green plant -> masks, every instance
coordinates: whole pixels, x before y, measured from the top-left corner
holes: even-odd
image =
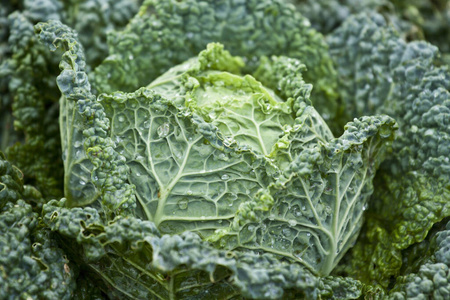
[[[46,2],[44,13],[25,0],[22,13],[16,12],[8,16],[8,43],[0,44],[7,59],[0,66],[0,85],[2,96],[1,146],[8,156],[0,156],[0,226],[5,234],[0,236],[0,298],[63,299],[107,298],[170,299],[322,299],[393,298],[432,297],[444,300],[448,295],[448,224],[450,196],[449,74],[436,47],[424,42],[407,42],[369,6],[363,14],[345,17],[326,38],[309,27],[308,21],[291,5],[281,1],[186,1],[145,1],[124,30],[108,32],[108,57],[105,42],[94,42],[96,34],[103,41],[106,33],[101,26],[89,38],[83,34],[91,24],[74,22],[83,18],[74,7],[89,8],[92,1]],[[135,10],[134,1],[124,15],[108,14],[108,10],[91,10],[92,18],[118,28]],[[0,11],[5,16],[22,4],[13,3]],[[75,30],[44,15],[81,29],[80,40]],[[59,72],[55,66],[60,53],[62,57]]]

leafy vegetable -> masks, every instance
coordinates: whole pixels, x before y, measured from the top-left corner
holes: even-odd
[[[299,11],[311,21],[312,26],[322,33],[329,33],[341,25],[349,16],[362,12],[376,11],[384,15],[389,22],[407,39],[412,40],[426,40],[439,47],[441,51],[445,56],[447,64],[450,50],[448,45],[450,14],[450,6],[447,0],[442,0],[433,1],[427,0],[415,0],[411,1],[387,0],[380,1],[368,0],[359,1],[351,0],[321,0],[317,1],[307,0],[292,0],[291,2],[298,6]]]
[[[23,196],[37,195],[28,187],[24,187],[22,181],[22,175],[19,170],[6,161],[4,155],[0,152],[0,227],[2,234],[0,238],[0,295],[1,299],[34,298],[68,298],[75,288],[74,272],[71,268],[72,265],[54,240],[49,238],[51,234],[48,228],[42,228],[39,224],[38,213],[34,212],[32,206],[23,200],[31,201]]]
[[[397,118],[400,130],[399,137],[393,145],[394,152],[378,178],[373,199],[373,212],[368,215],[368,230],[362,234],[362,244],[357,244],[353,252],[351,273],[367,282],[375,282],[387,288],[391,277],[398,275],[402,262],[401,251],[413,244],[422,241],[433,224],[450,215],[449,206],[449,151],[450,131],[446,123],[449,115],[449,80],[447,67],[435,67],[433,63],[437,59],[438,51],[434,46],[420,42],[406,43],[387,27],[379,14],[366,15],[362,14],[351,18],[338,30],[329,37],[331,52],[336,58],[343,83],[343,95],[349,98],[355,99],[355,103],[367,103],[360,111],[356,106],[353,114],[372,112],[387,113]],[[374,44],[383,56],[374,53]],[[360,72],[347,72],[356,66]]]
[[[449,75],[445,60],[446,49],[437,38],[446,21],[428,7],[443,7],[441,2],[406,5],[396,1],[324,2],[267,0],[173,1],[145,0],[138,12],[139,1],[86,0],[65,2],[53,1],[14,1],[0,8],[0,52],[5,59],[0,63],[1,118],[0,147],[8,155],[0,155],[0,226],[5,233],[0,238],[0,298],[53,299],[213,299],[370,299],[447,298],[450,287],[448,279],[449,183]],[[434,40],[443,51],[423,41],[405,42],[405,38]],[[425,23],[413,18],[422,14],[434,17]],[[310,27],[308,19],[325,34],[326,38]]]
[[[111,33],[108,42],[110,54],[96,70],[92,76],[94,88],[99,92],[111,93],[118,90],[130,92],[147,85],[168,69],[196,55],[205,48],[209,42],[222,42],[232,54],[242,56],[246,61],[246,71],[253,72],[262,56],[283,55],[302,60],[309,70],[305,75],[307,80],[315,83],[314,101],[325,120],[333,119],[337,113],[335,72],[325,44],[321,35],[309,27],[309,21],[281,0],[219,1],[178,1],[174,0],[164,1],[146,0],[141,7],[140,11],[123,31]],[[137,76],[128,76],[131,72]]]

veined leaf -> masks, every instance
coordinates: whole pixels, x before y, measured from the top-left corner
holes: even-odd
[[[303,82],[300,74],[292,72],[285,79],[285,70],[294,64],[300,70],[304,68],[298,61],[280,58],[265,62],[264,69],[273,71],[273,75],[265,74],[266,80],[271,77],[278,80],[283,91],[277,94],[248,75],[240,76],[226,71],[226,61],[230,61],[231,69],[236,72],[239,61],[231,56],[219,45],[212,44],[198,56],[171,70],[149,86],[134,93],[103,94],[100,99],[111,121],[111,138],[116,141],[116,148],[126,159],[131,171],[129,179],[136,187],[143,217],[154,222],[163,233],[181,233],[187,230],[197,232],[221,248],[270,252],[306,265],[309,269],[320,274],[328,274],[354,241],[360,228],[367,201],[372,192],[372,180],[387,141],[392,139],[397,124],[388,116],[366,117],[348,124],[342,137],[334,140],[327,126],[308,101],[311,87]]]

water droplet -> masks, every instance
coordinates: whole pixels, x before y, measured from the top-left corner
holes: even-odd
[[[305,234],[309,237],[311,236],[311,233],[309,233]]]
[[[292,233],[290,229],[288,228],[286,228],[282,230],[282,234],[286,237],[292,236],[291,235]]]
[[[76,148],[80,147],[82,144],[80,141],[75,141],[74,146]]]
[[[190,196],[191,195],[194,193],[190,190],[189,190],[185,192],[187,193],[186,194]]]
[[[302,210],[305,211],[306,210],[306,206],[302,206]]]
[[[177,204],[179,208],[183,210],[187,209],[188,205],[188,200],[186,199],[182,199],[180,200],[179,200]]]
[[[365,205],[363,205],[362,209],[363,211],[367,210],[368,206],[366,203]]]
[[[124,122],[125,120],[126,119],[122,116],[119,116],[118,119],[119,122]]]
[[[141,176],[141,175],[138,171],[136,174],[137,177]]]
[[[170,125],[168,123],[164,123],[157,128],[157,133],[160,138],[164,138],[165,137],[169,134],[170,130]]]
[[[134,58],[134,56],[133,55],[129,55],[128,59],[129,57],[129,60],[133,60]]]
[[[80,180],[79,184],[84,186],[85,184],[86,186],[86,182],[82,180]]]
[[[296,226],[297,224],[298,223],[294,220],[289,220],[288,222],[290,226]]]
[[[221,176],[221,179],[225,181],[229,179],[231,177],[229,175],[225,174]]]
[[[250,232],[254,232],[255,230],[255,226],[254,225],[250,225],[249,224],[248,229]]]

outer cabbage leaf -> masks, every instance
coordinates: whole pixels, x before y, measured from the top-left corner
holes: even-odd
[[[76,257],[80,266],[89,270],[90,280],[94,280],[100,289],[110,297],[157,299],[209,299],[213,297],[223,299],[240,299],[244,298],[259,299],[318,299],[357,299],[362,295],[381,296],[382,292],[368,287],[353,279],[328,276],[319,279],[298,265],[281,261],[269,254],[259,255],[234,251],[225,251],[216,249],[204,242],[196,235],[188,232],[180,235],[171,236],[167,235],[161,236],[153,223],[130,217],[117,219],[105,225],[96,211],[90,208],[65,208],[65,199],[59,202],[52,201],[44,206],[44,222],[53,230],[61,234],[61,241],[67,249],[69,257]]]
[[[58,57],[49,53],[45,46],[39,44],[33,32],[33,24],[51,19],[60,20],[75,27],[83,44],[90,49],[87,55],[88,63],[93,66],[99,64],[107,54],[106,32],[124,26],[137,11],[140,1],[77,0],[77,1],[43,0],[18,0],[2,3],[0,11],[0,92],[2,96],[0,106],[0,148],[8,154],[9,160],[15,163],[25,173],[26,183],[37,187],[46,198],[61,197],[63,193],[63,173],[59,135],[57,104],[60,94],[54,80],[58,73]]]
[[[91,208],[65,208],[64,198],[61,202],[52,201],[44,206],[44,222],[53,230],[62,235],[63,241],[71,250],[68,254],[83,258],[80,264],[85,264],[95,276],[103,281],[102,290],[111,297],[118,297],[154,299],[209,299],[213,297],[223,299],[239,299],[243,297],[257,299],[305,298],[313,299],[318,297],[318,279],[300,266],[280,261],[269,254],[263,255],[249,254],[215,249],[194,233],[186,232],[180,235],[161,235],[153,223],[132,217],[118,218],[107,224],[103,223],[97,211]],[[73,247],[75,242],[78,247]]]
[[[0,152],[0,200],[0,208],[2,208],[9,202],[15,202],[20,199],[23,192],[23,175],[20,170],[15,167],[6,161],[4,154]]]
[[[326,276],[335,266],[347,249],[353,245],[359,231],[367,201],[373,190],[371,182],[377,166],[377,156],[382,149],[383,139],[392,135],[393,120],[385,116],[381,118],[366,118],[347,124],[347,130],[341,138],[333,140],[326,144],[304,149],[275,184],[270,186],[268,194],[264,195],[274,201],[267,213],[256,210],[257,201],[241,204],[231,230],[221,233],[226,236],[220,241],[222,246],[243,249],[252,249],[279,254],[300,262],[313,271]]]
[[[88,65],[93,67],[99,64],[107,54],[107,49],[106,38],[109,31],[116,29],[120,29],[125,26],[138,10],[142,0],[121,1],[103,0],[74,0],[70,1],[52,0],[19,0],[17,4],[20,8],[23,15],[33,24],[50,20],[57,20],[75,29],[79,34],[79,38],[84,47],[91,49],[87,54],[86,53]]]
[[[72,265],[68,260],[64,253],[50,236],[50,232],[39,226],[38,214],[34,212],[31,205],[22,200],[24,195],[30,196],[33,192],[23,186],[21,172],[10,164],[0,151],[0,229],[2,233],[0,237],[0,299],[7,299],[70,299],[71,295],[76,287]]]
[[[322,36],[309,27],[309,21],[296,12],[292,6],[280,0],[248,1],[215,0],[201,1],[196,0],[180,1],[150,1],[145,1],[139,12],[123,32],[111,32],[108,38],[109,50],[110,54],[92,75],[93,86],[100,92],[111,93],[118,90],[130,92],[147,85],[168,69],[196,55],[211,42],[222,42],[232,54],[244,57],[248,63],[246,71],[252,71],[258,64],[259,58],[265,55],[283,55],[300,59],[307,65],[309,72],[305,75],[308,81],[315,83],[314,100],[321,114],[326,120],[334,118],[337,110],[336,95],[335,72]]]
[[[425,247],[415,246],[420,250],[412,256],[415,260],[424,261],[419,265],[418,269],[413,271],[398,278],[396,284],[389,293],[389,299],[420,299],[424,298],[441,299],[446,299],[450,297],[450,222],[447,222],[446,227],[431,236],[430,240]],[[422,254],[420,258],[415,255]],[[425,242],[420,243],[424,244]]]
[[[425,40],[439,47],[440,51],[445,55],[444,60],[448,63],[450,48],[448,44],[450,29],[450,3],[446,0],[414,0],[410,1],[394,0],[385,0],[381,1],[367,0],[291,0],[302,14],[311,21],[312,27],[327,35],[340,26],[348,18],[353,14],[365,12],[375,11],[382,14],[397,31],[407,40]]]
[[[57,63],[43,46],[39,45],[33,31],[33,26],[24,15],[16,12],[10,15],[8,19],[10,57],[4,60],[0,66],[0,82],[2,93],[2,112],[7,114],[1,116],[3,129],[1,135],[1,147],[8,155],[9,159],[21,169],[26,175],[26,183],[34,185],[42,191],[44,197],[62,196],[62,169],[57,165],[61,160],[59,129],[57,125],[57,110],[54,104],[60,95],[53,78],[57,69],[51,66]],[[53,170],[47,167],[55,163]],[[14,125],[15,132],[13,131],[12,124]]]
[[[63,95],[60,101],[60,120],[63,130],[61,134],[62,140],[64,166],[65,170],[64,185],[64,194],[68,199],[71,206],[88,204],[98,200],[107,215],[123,210],[130,210],[135,206],[134,187],[127,183],[128,168],[124,163],[124,158],[115,151],[115,144],[108,136],[110,121],[106,116],[103,108],[92,95],[85,71],[86,66],[81,45],[76,38],[76,34],[66,26],[57,21],[50,21],[46,23],[39,23],[35,28],[40,40],[52,50],[62,47],[66,50],[60,65],[62,72],[57,78],[57,83]]]
[[[343,274],[350,274],[367,283],[388,286],[391,276],[398,276],[402,263],[402,250],[414,243],[422,241],[433,225],[449,215],[450,192],[449,188],[450,166],[449,158],[450,132],[448,124],[450,113],[449,73],[447,67],[435,67],[439,53],[435,47],[422,42],[405,43],[390,28],[386,28],[384,21],[380,15],[363,15],[350,18],[329,39],[332,54],[336,59],[342,80],[347,82],[343,87],[342,93],[361,108],[362,113],[373,112],[383,112],[397,118],[399,125],[399,138],[392,145],[393,151],[390,159],[381,169],[380,176],[375,181],[376,187],[368,217],[366,229],[362,233],[360,240],[353,249],[349,268],[344,268]],[[357,114],[358,110],[349,109]]]
[[[374,10],[379,7],[385,5],[389,1],[385,0],[380,1],[370,0],[325,0],[290,0],[304,16],[310,20],[312,27],[321,32],[327,34],[340,26],[350,15],[364,11]]]
[[[371,285],[366,285],[355,279],[348,277],[327,276],[321,278],[320,287],[319,285],[321,299],[340,299],[344,300],[349,299],[381,299],[386,295],[383,289],[370,286]]]

